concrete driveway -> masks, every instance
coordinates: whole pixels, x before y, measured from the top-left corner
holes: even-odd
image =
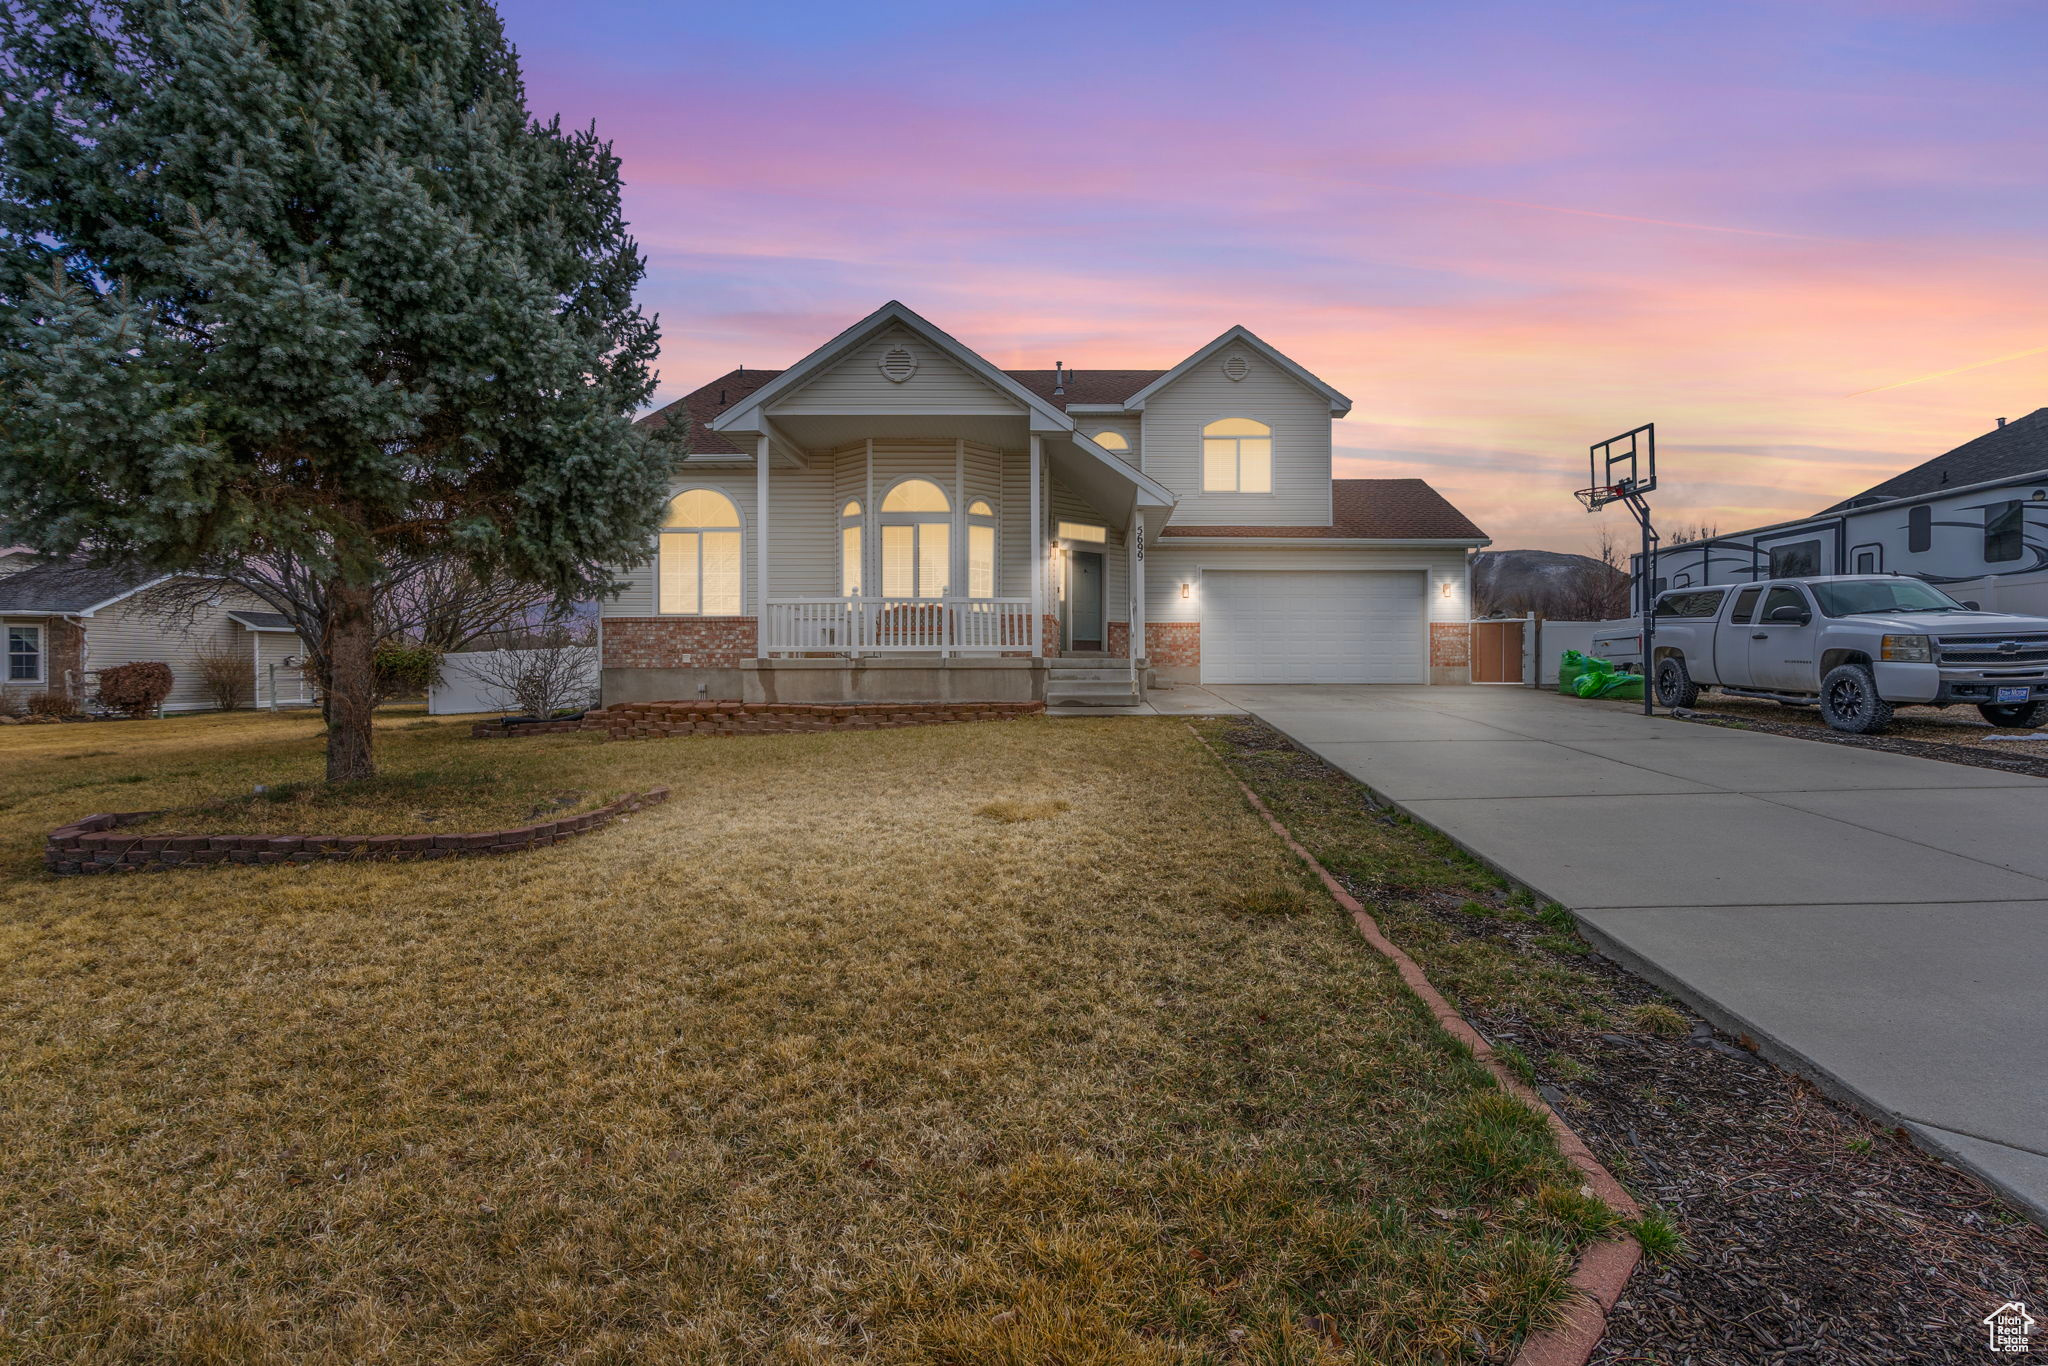
[[[1259,687],[1214,688],[1518,881],[1574,910],[1602,946],[1730,1030],[1754,1036],[1765,1051],[1978,1173],[2048,1221],[2048,781],[1929,760],[1671,721],[1516,687]]]

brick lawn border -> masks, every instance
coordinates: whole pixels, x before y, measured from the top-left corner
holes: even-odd
[[[508,829],[435,835],[212,835],[124,835],[117,832],[163,812],[98,813],[48,833],[43,855],[46,868],[56,875],[162,872],[172,868],[243,864],[305,864],[323,862],[401,861],[502,854],[552,845],[607,825],[618,817],[668,800],[670,788],[661,785],[643,793],[628,795],[595,810]]]
[[[470,733],[475,738],[509,738],[599,730],[612,740],[684,735],[718,735],[887,729],[936,724],[1007,720],[1043,712],[1043,702],[895,702],[838,704],[766,703],[691,700],[626,703],[587,713],[581,719],[511,724],[498,720],[473,723]]]
[[[1248,785],[1236,777],[1214,747],[1190,724],[1189,729],[1251,805],[1294,854],[1315,873],[1370,946],[1393,964],[1404,985],[1423,1002],[1441,1028],[1459,1042],[1493,1075],[1499,1085],[1545,1118],[1564,1156],[1579,1169],[1592,1191],[1626,1220],[1640,1219],[1642,1211],[1626,1190],[1548,1103],[1509,1070],[1486,1041],[1432,984],[1417,963],[1385,935],[1369,911],[1297,839]],[[1511,1366],[1585,1366],[1604,1333],[1607,1317],[1641,1259],[1641,1248],[1633,1238],[1605,1238],[1584,1248],[1569,1282],[1578,1294],[1566,1305],[1561,1323],[1528,1335],[1512,1358]]]

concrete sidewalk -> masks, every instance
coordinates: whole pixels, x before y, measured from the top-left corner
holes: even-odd
[[[1972,1169],[2048,1223],[2048,856],[2048,781],[1936,761],[1677,722],[1517,687],[1219,687],[1214,689],[1506,873],[1577,912],[1592,938],[1729,1030],[1751,1034],[1770,1055]]]

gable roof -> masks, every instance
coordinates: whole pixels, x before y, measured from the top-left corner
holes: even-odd
[[[280,613],[269,611],[235,609],[226,613],[229,619],[252,631],[261,632],[278,632],[295,633],[296,629],[287,617]]]
[[[1834,512],[1865,499],[1895,499],[1939,492],[1946,489],[2048,471],[2048,407],[2040,408],[1829,507],[1824,512]]]
[[[1254,538],[1446,540],[1488,543],[1486,534],[1423,479],[1332,479],[1333,522],[1327,526],[1170,525],[1160,534],[1165,538]]]
[[[106,606],[168,577],[157,572],[119,568],[100,568],[69,561],[49,561],[0,577],[0,616],[12,612],[35,614],[80,613]]]
[[[1325,396],[1335,417],[1348,414],[1352,406],[1351,400],[1240,324],[1232,327],[1174,367],[1123,400],[1126,409],[1141,409],[1150,397],[1230,345],[1242,345],[1257,352],[1303,384]]]
[[[888,327],[900,325],[918,334],[999,392],[1023,404],[1035,420],[1033,426],[1061,432],[1073,426],[1062,411],[1024,387],[975,352],[898,301],[893,300],[839,334],[720,414],[712,425],[715,430],[752,430],[746,425],[758,411],[778,397],[809,381],[869,338]]]

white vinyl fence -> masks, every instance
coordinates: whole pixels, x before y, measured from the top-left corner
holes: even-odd
[[[1531,674],[1539,686],[1556,686],[1560,656],[1567,650],[1574,650],[1633,667],[1638,666],[1641,654],[1639,621],[1631,619],[1598,622],[1543,620],[1524,634],[1537,657]]]
[[[491,651],[449,654],[443,657],[440,682],[428,690],[428,710],[430,715],[449,715],[485,712],[505,712],[517,710],[517,703],[499,687],[490,682],[485,675],[499,671],[508,657],[538,653],[534,651]],[[595,649],[583,648],[579,652],[587,695],[572,705],[595,706],[598,700],[599,678]]]

